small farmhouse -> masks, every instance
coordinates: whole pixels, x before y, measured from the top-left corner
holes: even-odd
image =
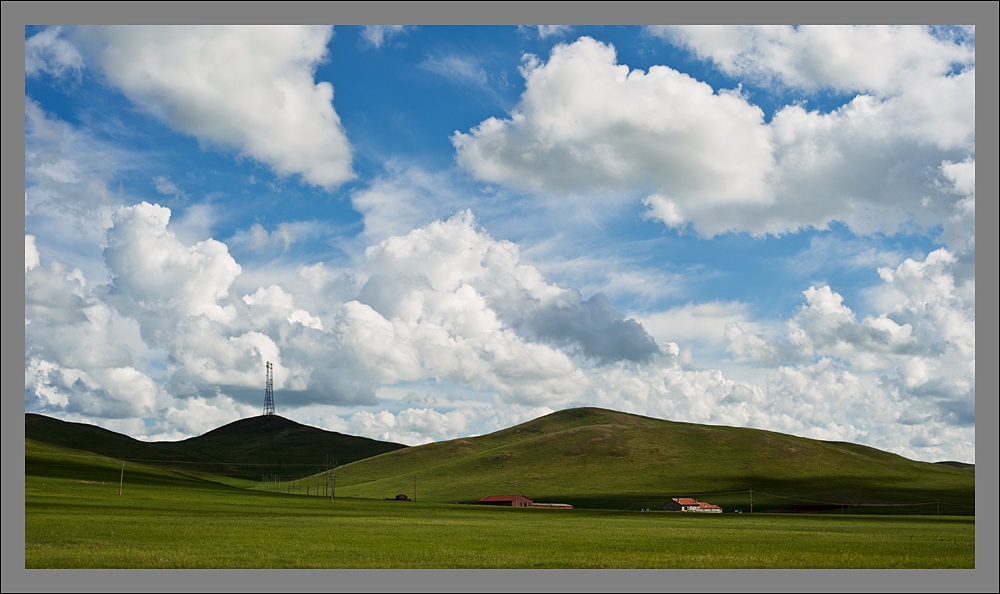
[[[531,507],[533,503],[531,499],[521,495],[494,495],[485,497],[476,502],[477,504],[486,505],[517,507]]]
[[[693,512],[700,513],[721,513],[722,509],[718,506],[705,502],[701,502],[692,498],[682,497],[677,498],[673,498],[663,505],[663,511],[670,511]]]
[[[692,511],[698,508],[699,502],[693,498],[681,497],[679,498],[673,498],[664,504],[663,509],[665,511]]]

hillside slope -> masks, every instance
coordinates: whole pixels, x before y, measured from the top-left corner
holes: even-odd
[[[164,464],[177,463],[190,464],[208,461],[200,456],[195,456],[169,447],[170,442],[144,442],[125,435],[90,424],[69,422],[38,414],[25,413],[25,439],[43,443],[90,452],[114,459]]]
[[[214,479],[218,475],[191,473],[186,467],[175,471],[176,465],[130,461],[124,464],[121,457],[110,457],[95,453],[25,438],[25,463],[26,495],[39,495],[46,491],[38,488],[48,482],[53,488],[60,482],[65,485],[77,482],[88,485],[105,485],[100,490],[106,493],[116,493],[121,483],[165,486],[219,489],[233,487]],[[73,485],[78,489],[82,485]]]
[[[949,466],[920,462],[858,444],[812,440],[763,430],[673,422],[595,408],[565,410],[488,435],[417,446],[356,462],[339,469],[337,495],[382,498],[415,491],[422,501],[474,501],[486,495],[520,492],[538,501],[565,502],[580,507],[658,509],[669,496],[695,496],[722,505],[726,509],[748,509],[752,488],[755,510],[827,511],[843,507],[845,511],[933,513],[936,507],[916,503],[944,502],[942,513],[974,513],[975,473]]]

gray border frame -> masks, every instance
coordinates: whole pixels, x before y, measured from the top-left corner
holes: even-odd
[[[341,24],[764,24],[787,23],[850,24],[975,24],[977,31],[978,102],[984,109],[977,120],[977,159],[987,164],[977,174],[978,211],[977,236],[988,243],[977,250],[977,274],[985,288],[998,285],[997,219],[997,161],[998,3],[992,2],[904,3],[866,2],[820,3],[632,2],[559,4],[547,2],[406,3],[384,2],[271,3],[163,2],[129,3],[74,2],[4,2],[2,6],[3,82],[2,93],[3,165],[3,271],[5,286],[24,253],[17,228],[24,229],[24,210],[11,199],[24,193],[24,98],[23,94],[24,26],[32,24],[203,24],[222,23],[263,24],[318,22]],[[220,591],[339,590],[376,591],[508,591],[529,589],[559,591],[770,591],[807,592],[862,590],[930,592],[937,591],[998,591],[997,511],[994,497],[984,497],[977,516],[976,570],[929,570],[637,570],[633,571],[577,570],[280,570],[147,570],[126,571],[24,570],[23,403],[16,372],[4,376],[2,412],[3,530],[2,589],[6,591],[166,591],[197,588]],[[998,371],[993,362],[977,371],[977,475],[988,489],[998,483],[997,413]],[[4,354],[24,341],[23,327],[16,317],[24,295],[5,295],[3,302]],[[997,361],[998,310],[992,297],[977,313],[977,321],[990,331],[978,348],[984,362]]]

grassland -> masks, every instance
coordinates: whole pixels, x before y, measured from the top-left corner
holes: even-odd
[[[25,567],[30,568],[751,568],[944,568],[974,566],[975,534],[973,517],[879,516],[756,514],[691,515],[619,510],[580,510],[505,509],[427,502],[400,502],[375,499],[309,497],[251,490],[160,467],[126,462],[120,496],[121,461],[77,450],[26,440],[25,513]]]

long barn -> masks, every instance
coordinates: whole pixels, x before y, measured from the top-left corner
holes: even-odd
[[[533,503],[531,499],[521,495],[494,495],[484,497],[477,502],[477,504],[486,505],[517,507],[532,507]]]
[[[663,507],[663,511],[678,511],[687,512],[710,513],[721,513],[722,509],[718,506],[705,502],[697,501],[696,499],[685,497],[673,498],[665,503]]]

